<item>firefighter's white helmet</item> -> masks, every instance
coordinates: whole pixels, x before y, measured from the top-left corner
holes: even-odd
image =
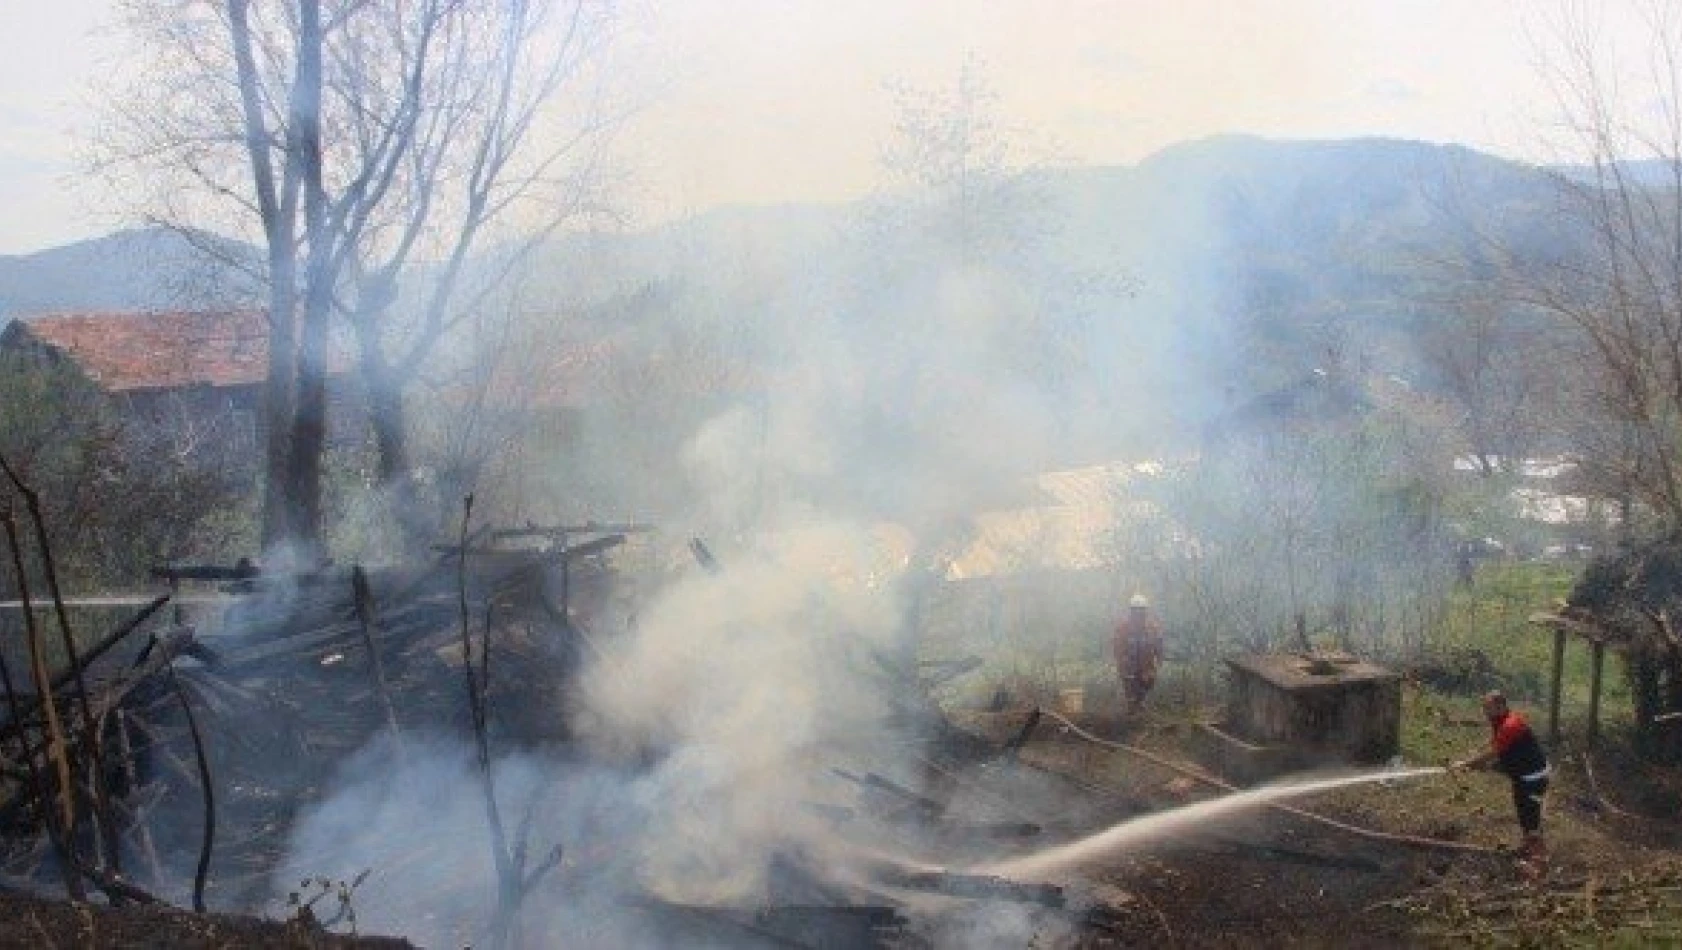
[[[1150,605],[1148,598],[1141,593],[1136,593],[1129,599],[1129,607],[1135,609],[1148,609]]]

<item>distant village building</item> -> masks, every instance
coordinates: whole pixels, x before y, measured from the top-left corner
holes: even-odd
[[[16,319],[0,333],[0,352],[26,354],[49,364],[72,367],[111,398],[128,419],[149,426],[179,450],[234,469],[256,471],[264,438],[261,407],[268,360],[268,323],[262,311],[175,311],[167,312],[113,312],[52,314]],[[351,375],[338,370],[329,376],[329,445],[348,447],[364,441],[367,414]]]

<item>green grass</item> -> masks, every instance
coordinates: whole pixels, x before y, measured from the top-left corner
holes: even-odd
[[[1486,905],[1458,899],[1504,892],[1518,882],[1502,863],[1470,860],[1449,866],[1443,877],[1409,897],[1416,938],[1430,945],[1541,946],[1563,945],[1642,946],[1677,938],[1682,931],[1682,906],[1673,899],[1682,877],[1665,851],[1580,806],[1590,794],[1580,755],[1586,734],[1591,662],[1587,643],[1568,639],[1562,689],[1562,742],[1547,744],[1558,769],[1546,819],[1556,872],[1554,884],[1585,879],[1610,888],[1643,885],[1589,898],[1580,891],[1520,893],[1508,904]],[[1567,596],[1580,570],[1580,564],[1484,564],[1471,588],[1453,592],[1424,638],[1423,656],[1399,658],[1402,666],[1453,666],[1474,653],[1485,658],[1494,683],[1433,688],[1411,677],[1402,690],[1401,755],[1409,765],[1444,765],[1484,750],[1490,739],[1477,699],[1488,684],[1502,687],[1545,737],[1554,634],[1527,619]],[[1333,792],[1306,804],[1317,810],[1379,830],[1510,848],[1518,836],[1505,779],[1481,772],[1429,776],[1385,786],[1365,786]],[[1020,700],[1055,702],[1057,688],[1085,687],[1088,714],[1118,703],[1104,627],[1091,625],[1056,636],[1002,636],[984,656],[986,665],[952,688],[986,698],[998,685],[1013,685]],[[1162,726],[1216,712],[1225,692],[1221,662],[1165,662],[1151,705],[1151,727],[1129,739],[1189,760],[1196,756],[1183,731]],[[1623,662],[1615,656],[1607,656],[1599,716],[1604,754],[1599,757],[1603,787],[1616,784],[1614,750],[1626,744],[1632,716]],[[1137,763],[1117,760],[1115,775],[1093,775],[1096,780],[1124,784]],[[1612,788],[1614,799],[1628,790]]]
[[[1567,596],[1580,568],[1575,565],[1517,563],[1485,565],[1478,573],[1474,587],[1454,592],[1437,628],[1427,640],[1427,659],[1441,659],[1463,651],[1478,651],[1489,658],[1504,688],[1516,703],[1527,708],[1537,726],[1545,724],[1554,637],[1551,629],[1529,623],[1531,614],[1551,609]],[[1586,729],[1592,678],[1591,652],[1587,642],[1573,636],[1567,639],[1561,694],[1561,720],[1568,733]],[[1603,676],[1600,719],[1603,732],[1626,729],[1632,718],[1629,690],[1621,658],[1608,651]],[[1476,690],[1469,690],[1464,695],[1446,694],[1441,699],[1475,698]]]
[[[1458,689],[1414,689],[1404,712],[1404,754],[1415,761],[1440,761],[1443,755],[1460,756],[1465,750],[1438,748],[1430,733],[1449,720],[1478,720],[1477,697],[1488,687],[1502,688],[1541,730],[1546,728],[1553,645],[1552,630],[1529,622],[1530,615],[1551,609],[1567,596],[1582,567],[1576,564],[1534,563],[1493,563],[1482,565],[1472,588],[1453,591],[1424,639],[1422,656],[1400,658],[1402,663],[1455,667],[1474,654],[1485,658],[1493,681],[1469,683]],[[930,655],[959,655],[974,651],[986,661],[983,668],[944,689],[944,698],[960,706],[984,703],[1003,685],[1020,701],[1053,703],[1060,689],[1083,687],[1089,703],[1115,702],[1115,674],[1108,656],[1108,627],[1094,621],[1065,627],[1029,625],[981,644],[952,635]],[[1224,665],[1218,662],[1174,660],[1164,663],[1151,703],[1157,713],[1171,718],[1215,715],[1225,696]],[[1567,643],[1562,689],[1561,724],[1567,741],[1574,744],[1586,733],[1591,679],[1590,651],[1587,642],[1572,637]],[[1605,660],[1600,716],[1602,736],[1615,740],[1632,726],[1632,710],[1622,659],[1610,653]],[[1456,729],[1462,738],[1480,739],[1475,730]]]

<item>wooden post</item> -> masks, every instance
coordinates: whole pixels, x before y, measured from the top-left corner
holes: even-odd
[[[1563,626],[1555,626],[1554,632],[1549,703],[1549,716],[1548,723],[1550,743],[1558,743],[1564,657],[1567,633]]]
[[[1592,648],[1592,664],[1588,735],[1588,748],[1594,750],[1598,736],[1598,722],[1605,648],[1605,644],[1599,640],[1594,640]]]
[[[115,731],[123,775],[128,795],[133,796],[140,790],[140,774],[136,761],[128,714],[120,707],[114,711]],[[141,852],[146,859],[150,874],[149,884],[155,887],[165,885],[164,872],[147,822],[151,808],[142,811],[137,808],[131,812],[132,832],[138,841]]]

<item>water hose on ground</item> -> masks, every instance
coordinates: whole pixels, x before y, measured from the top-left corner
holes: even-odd
[[[1356,836],[1410,847],[1498,855],[1500,849],[1482,845],[1380,831],[1351,824],[1286,804],[1274,802],[1264,806]],[[1137,747],[1104,739],[1085,730],[1056,712],[1041,708],[1040,713],[1058,723],[1076,737],[1104,748],[1127,753],[1205,784],[1229,792],[1239,792],[1240,788],[1193,766],[1177,762]]]
[[[1589,753],[1585,752],[1580,756],[1589,789],[1596,803],[1608,813],[1631,822],[1642,823],[1663,828],[1674,828],[1678,827],[1674,820],[1669,821],[1658,817],[1631,812],[1620,807],[1610,800],[1599,785]]]

